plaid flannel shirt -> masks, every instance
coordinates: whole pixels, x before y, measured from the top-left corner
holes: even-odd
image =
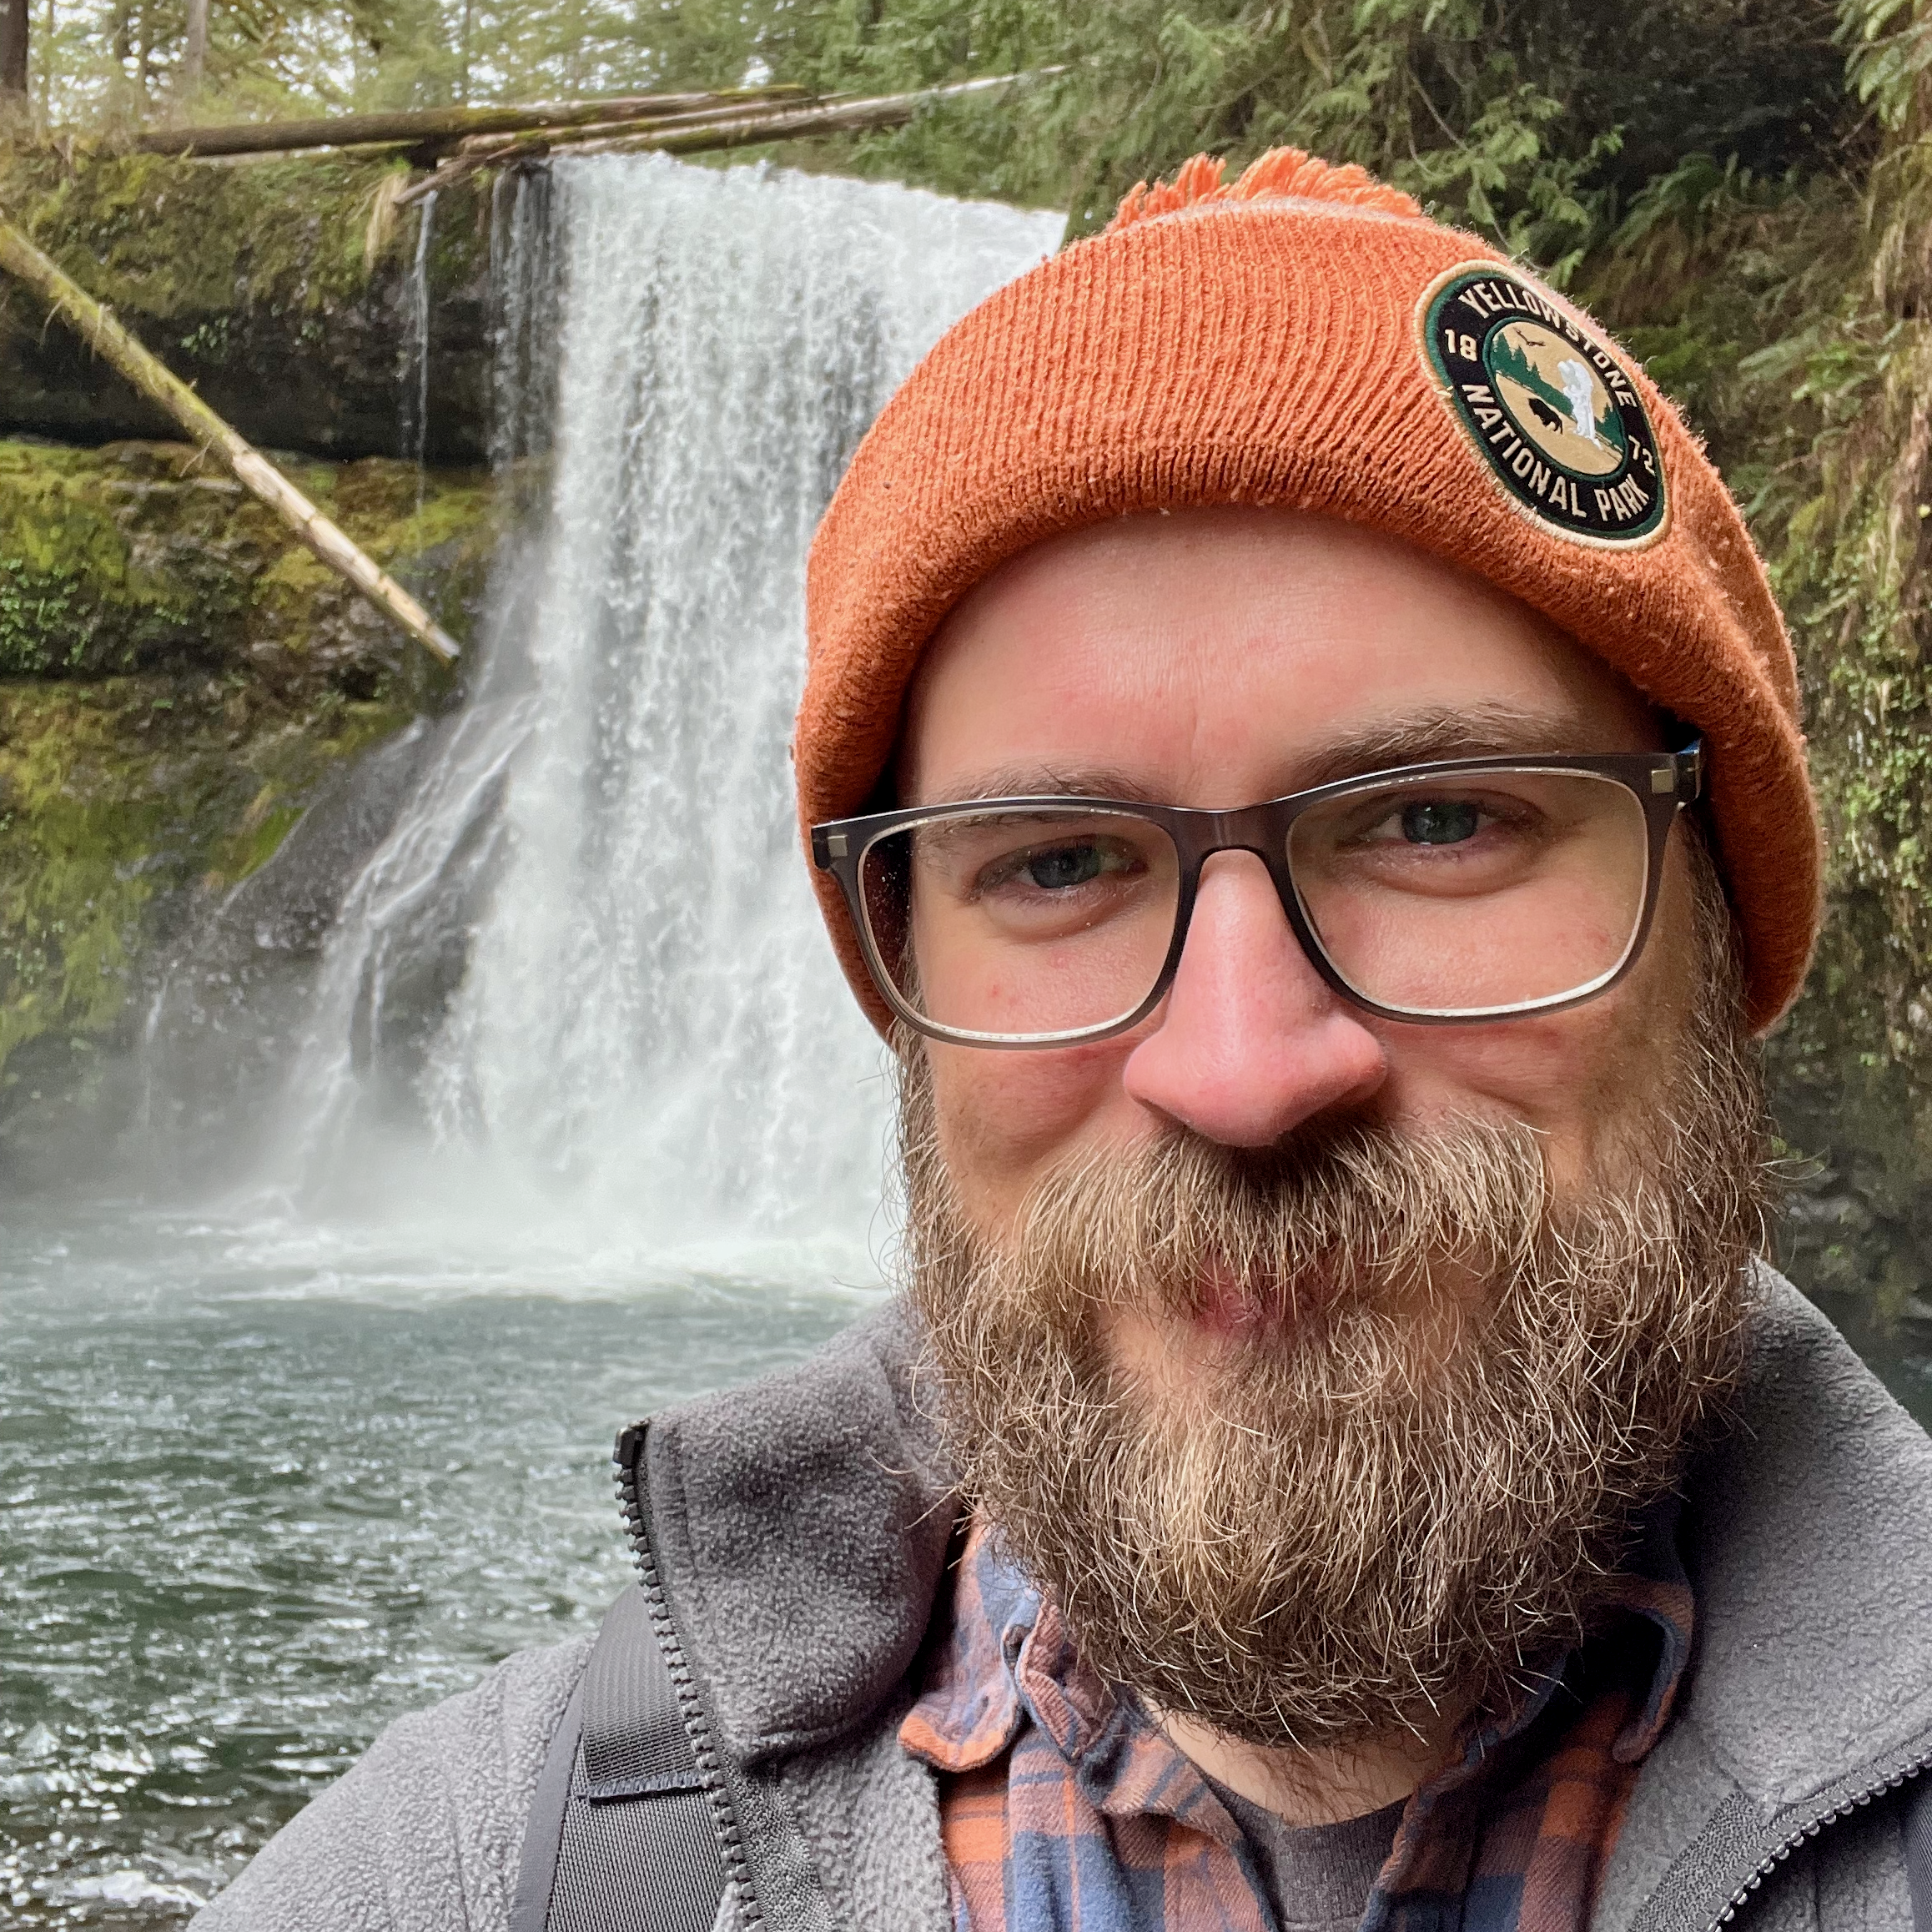
[[[1279,1932],[1243,1831],[1200,1771],[1153,1724],[1134,1698],[1113,1689],[1079,1662],[1060,1616],[1002,1555],[982,1519],[974,1520],[957,1569],[950,1628],[934,1648],[920,1697],[901,1726],[901,1743],[940,1774],[940,1809],[955,1932]],[[1664,1728],[1688,1658],[1694,1605],[1675,1548],[1676,1505],[1653,1510],[1604,1633],[1568,1653],[1504,1719],[1472,1728],[1455,1762],[1411,1796],[1367,1906],[1361,1932],[1582,1932],[1638,1766]]]

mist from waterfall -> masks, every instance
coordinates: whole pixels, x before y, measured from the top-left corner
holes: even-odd
[[[841,985],[812,902],[792,816],[787,741],[802,671],[802,566],[813,527],[855,445],[892,389],[952,319],[1055,245],[1059,219],[850,180],[638,157],[567,160],[499,197],[499,464],[548,480],[530,533],[501,572],[492,632],[468,703],[337,918],[287,1092],[275,1163],[290,1194],[311,1205],[404,1196],[475,1227],[623,1245],[738,1273],[771,1243],[863,1257],[879,1190],[886,1099],[880,1048]]]

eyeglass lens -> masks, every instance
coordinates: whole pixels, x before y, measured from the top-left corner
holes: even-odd
[[[1295,818],[1285,858],[1304,918],[1337,976],[1370,1003],[1420,1017],[1458,1017],[1552,1003],[1589,989],[1622,966],[1642,921],[1648,872],[1648,828],[1642,805],[1626,785],[1588,773],[1516,771],[1379,782],[1337,794]],[[1154,991],[1173,939],[1180,893],[1180,856],[1165,827],[1127,811],[996,807],[915,823],[873,841],[860,861],[863,900],[873,948],[906,1005],[940,1029],[1012,1041],[1096,1030],[1128,1017]]]

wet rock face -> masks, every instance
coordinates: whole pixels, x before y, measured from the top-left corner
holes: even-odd
[[[250,440],[265,447],[345,460],[373,455],[412,459],[420,335],[415,325],[420,209],[394,210],[389,200],[400,176],[391,162],[314,158],[230,167],[145,156],[92,158],[71,169],[44,155],[0,165],[11,204],[28,208],[33,238],[114,311],[142,341]],[[491,185],[483,179],[440,196],[422,266],[428,321],[428,397],[421,434],[424,459],[434,465],[479,465],[487,456],[491,321],[488,271]],[[28,435],[83,444],[179,435],[179,428],[94,358],[71,329],[48,321],[37,299],[11,284],[0,287],[0,435]]]
[[[244,672],[273,692],[329,687],[347,699],[369,699],[409,665],[414,649],[404,635],[294,542],[279,520],[196,450],[179,443],[127,442],[88,450],[0,440],[0,677],[92,678],[138,672]],[[400,569],[414,592],[460,624],[480,599],[495,531],[492,490],[484,472],[439,472],[420,480],[414,467],[377,458],[332,465],[284,456],[289,476],[379,561]]]
[[[394,271],[378,276],[361,299],[321,306],[311,315],[243,309],[168,319],[178,327],[167,360],[220,414],[256,445],[339,459],[414,455],[403,448],[406,382],[400,354],[406,292]],[[43,329],[16,293],[0,306],[0,435],[29,434],[84,444],[179,434],[179,426],[92,356],[71,332]],[[488,355],[485,301],[480,290],[446,294],[434,305],[425,460],[437,465],[479,465],[486,459]],[[153,316],[122,315],[147,344],[166,343],[170,331]]]
[[[0,440],[0,1185],[44,1171],[46,1154],[86,1140],[105,1084],[128,1077],[123,1048],[143,1018],[156,977],[184,935],[230,905],[278,958],[311,950],[356,852],[380,834],[381,787],[364,798],[342,774],[400,732],[446,707],[459,696],[457,682],[292,541],[280,523],[185,445],[138,442],[88,450]],[[427,472],[382,458],[335,465],[284,459],[298,484],[465,641],[481,611],[496,531],[496,494],[482,472]],[[307,897],[244,889],[318,804],[325,808],[303,834],[315,861],[299,868]]]

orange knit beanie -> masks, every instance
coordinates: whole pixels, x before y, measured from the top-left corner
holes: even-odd
[[[1580,311],[1477,239],[1428,220],[1413,201],[1362,173],[1277,149],[1230,184],[1211,157],[1190,160],[1171,184],[1136,188],[1104,234],[1069,249],[984,301],[947,334],[895,395],[858,451],[818,530],[808,571],[808,673],[793,748],[803,825],[866,810],[893,752],[905,690],[919,652],[961,595],[1009,557],[1050,535],[1135,511],[1234,502],[1319,513],[1378,528],[1478,574],[1536,608],[1704,737],[1713,844],[1743,938],[1751,1024],[1768,1027],[1796,996],[1819,916],[1819,837],[1804,763],[1794,657],[1759,561],[1723,482],[1655,385]],[[821,903],[847,977],[875,1024],[888,1024],[833,878],[817,873]]]

